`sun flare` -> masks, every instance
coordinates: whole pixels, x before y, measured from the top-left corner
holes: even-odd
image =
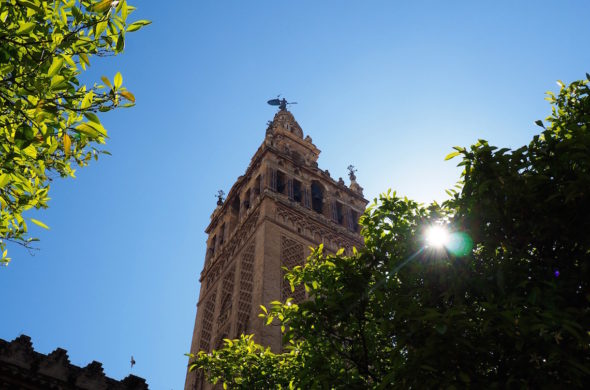
[[[426,241],[429,247],[437,248],[441,248],[445,246],[449,243],[450,239],[450,235],[447,229],[441,226],[431,226],[426,232]]]

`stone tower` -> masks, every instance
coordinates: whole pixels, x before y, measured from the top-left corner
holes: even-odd
[[[256,341],[278,352],[281,347],[280,327],[265,326],[259,317],[260,307],[274,300],[284,300],[291,295],[296,303],[305,299],[305,291],[301,288],[292,293],[289,284],[283,280],[283,267],[291,268],[302,264],[310,251],[309,247],[323,243],[327,252],[334,252],[341,248],[351,251],[353,246],[363,246],[363,241],[359,233],[358,220],[367,203],[351,166],[349,187],[341,180],[332,179],[328,171],[319,169],[317,162],[320,151],[303,132],[291,113],[282,105],[267,129],[264,141],[254,155],[244,175],[239,177],[223,201],[221,196],[206,231],[208,235],[205,263],[200,277],[201,286],[191,347],[191,353],[216,349],[222,345],[224,338],[236,338],[240,333],[255,334]],[[208,388],[199,372],[188,372],[185,384],[185,390]]]

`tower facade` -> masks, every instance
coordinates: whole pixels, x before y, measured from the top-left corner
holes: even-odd
[[[281,350],[281,336],[279,327],[265,326],[259,317],[260,305],[292,297],[296,303],[305,299],[305,289],[299,288],[292,293],[288,282],[284,281],[284,267],[290,268],[303,264],[311,248],[323,243],[326,252],[336,252],[340,247],[350,252],[353,246],[359,247],[364,244],[359,233],[358,220],[367,203],[351,167],[349,187],[341,180],[332,179],[328,171],[319,169],[317,161],[320,151],[303,132],[291,113],[283,105],[268,126],[264,140],[254,155],[244,175],[239,177],[223,201],[221,197],[206,230],[208,236],[206,257],[200,280],[201,285],[190,353],[196,353],[200,350],[209,351],[221,347],[225,338],[235,338],[240,334],[254,334],[257,342],[276,351]],[[184,390],[209,388],[198,372],[188,372]]]

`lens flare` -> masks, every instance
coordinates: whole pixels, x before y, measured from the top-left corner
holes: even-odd
[[[446,246],[449,251],[455,256],[461,257],[468,255],[472,251],[473,247],[473,240],[469,236],[469,235],[463,232],[455,232],[450,235],[449,241]]]
[[[458,257],[467,256],[473,250],[473,241],[467,233],[458,231],[451,232],[445,225],[431,225],[425,232],[425,239],[426,247],[439,250],[445,248],[451,254]]]
[[[450,236],[448,230],[441,226],[431,226],[426,232],[426,241],[429,247],[437,248],[441,248],[445,246],[449,243]]]

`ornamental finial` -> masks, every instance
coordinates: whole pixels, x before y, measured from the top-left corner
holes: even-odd
[[[357,170],[353,165],[349,165],[347,168],[349,172],[349,177],[351,181],[352,182],[356,181],[356,177],[355,173]]]

